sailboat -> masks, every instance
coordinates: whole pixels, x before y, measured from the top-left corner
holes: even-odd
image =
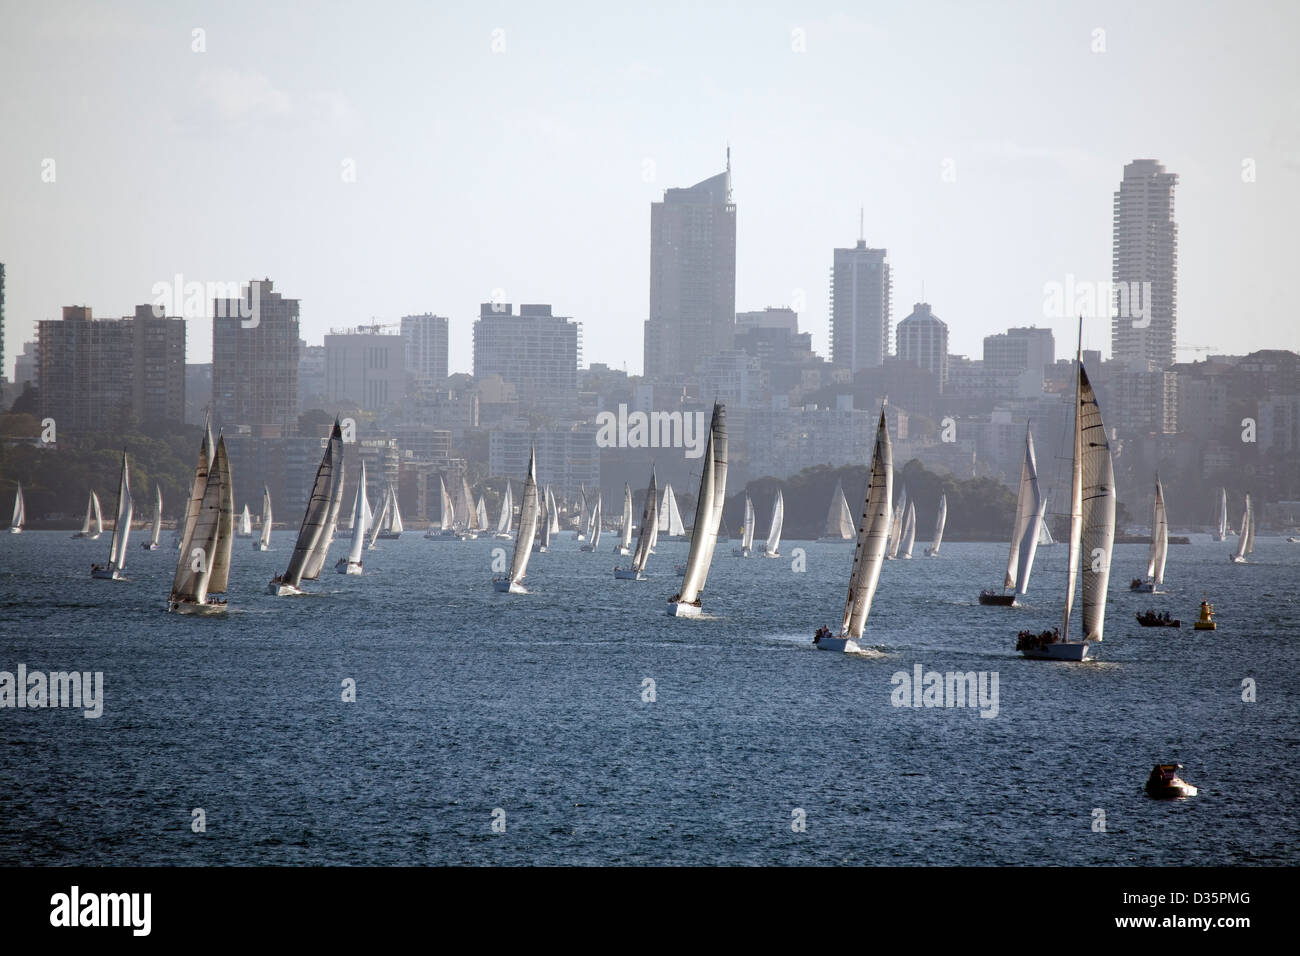
[[[667,539],[679,540],[685,537],[685,529],[671,483],[667,483],[663,495],[662,505],[659,510],[658,517],[658,532]]]
[[[83,538],[91,540],[97,540],[102,533],[102,516],[100,503],[97,494],[92,490],[89,496],[86,513],[81,530],[73,535],[74,538]]]
[[[493,579],[493,586],[498,592],[519,594],[527,592],[522,584],[537,529],[540,510],[536,476],[535,447],[530,449],[530,457],[521,506],[520,521],[510,568],[507,577]]]
[[[751,497],[747,492],[745,498],[745,509],[742,527],[741,544],[739,548],[733,548],[731,553],[744,557],[751,556],[756,525],[756,516]]]
[[[1012,606],[1027,590],[1028,581],[1039,540],[1039,529],[1042,525],[1046,502],[1040,492],[1032,432],[1026,427],[1025,450],[1017,499],[1016,519],[1013,525],[1007,565],[1002,590],[981,590],[978,602],[983,605]]]
[[[1254,516],[1250,497],[1248,493],[1245,497],[1245,507],[1239,531],[1239,539],[1237,551],[1231,557],[1232,563],[1246,563],[1245,556],[1253,551],[1254,523]]]
[[[539,523],[533,546],[533,552],[544,553],[549,552],[554,518],[555,500],[548,485],[544,493],[539,494]]]
[[[1039,634],[1027,631],[1019,632],[1016,648],[1027,658],[1069,661],[1086,661],[1094,644],[1102,641],[1111,560],[1115,529],[1116,496],[1112,457],[1098,403],[1081,358],[1081,323],[1080,319],[1080,342],[1076,360],[1076,388],[1071,467],[1071,502],[1067,586],[1061,627]],[[1082,574],[1081,640],[1069,640],[1069,624],[1082,555],[1088,563]]]
[[[636,548],[631,566],[627,568],[620,566],[614,567],[614,578],[620,580],[632,580],[643,581],[647,580],[643,573],[647,562],[657,540],[659,532],[656,497],[657,485],[655,470],[652,466],[652,474],[646,495]]]
[[[1154,594],[1157,587],[1162,584],[1168,545],[1168,527],[1162,487],[1157,473],[1155,481],[1155,493],[1153,510],[1152,538],[1145,580],[1135,578],[1130,585],[1131,590]]]
[[[928,557],[935,557],[939,555],[944,530],[946,522],[947,508],[946,493],[941,493],[941,495],[933,538],[931,545],[927,546],[924,553]]]
[[[252,531],[251,516],[249,508],[246,503],[240,517],[237,534],[242,538],[248,538],[252,537]]]
[[[341,425],[337,419],[319,465],[292,556],[285,572],[272,579],[268,586],[268,593],[277,596],[295,596],[303,593],[300,586],[306,571],[326,533],[332,508],[337,518],[337,511],[334,507],[343,478],[343,449]]]
[[[602,515],[602,493],[598,490],[595,505],[592,511],[587,533],[587,542],[581,546],[580,550],[586,552],[595,552],[598,548],[601,533]]]
[[[257,551],[269,551],[272,528],[272,512],[271,497],[269,493],[269,488],[264,482],[264,492],[262,514],[258,538],[253,543],[253,549]]]
[[[362,555],[366,544],[367,525],[370,515],[366,490],[366,467],[364,459],[361,463],[359,482],[355,497],[352,512],[353,535],[352,542],[348,555],[336,562],[335,570],[339,573],[350,575],[361,575],[363,571]]]
[[[151,529],[151,535],[150,540],[141,542],[141,547],[147,550],[157,550],[160,546],[160,541],[162,526],[162,494],[160,485],[156,485],[156,497],[154,513]]]
[[[1220,542],[1225,540],[1228,534],[1227,515],[1227,501],[1226,488],[1221,488],[1218,510],[1218,523],[1217,528],[1213,536],[1213,541]]]
[[[21,483],[18,483],[15,498],[13,512],[9,529],[9,533],[21,533],[25,520],[25,506]]]
[[[915,541],[916,523],[914,500],[908,502],[908,509],[904,520],[903,539],[899,555],[900,559],[911,559]]]
[[[331,499],[322,531],[302,574],[302,580],[317,580],[324,569],[328,556],[329,549],[333,541],[344,496],[345,474],[343,463],[343,448],[340,442],[335,467],[336,473],[333,477]]]
[[[129,483],[128,456],[124,449],[122,460],[122,464],[116,515],[111,543],[109,560],[106,565],[92,565],[91,576],[96,579],[121,580],[133,511],[133,503]]]
[[[440,474],[439,484],[440,518],[436,525],[431,523],[424,537],[429,539],[455,535],[454,524],[454,506],[443,478]]]
[[[633,499],[629,484],[625,481],[625,490],[620,527],[620,538],[613,548],[613,552],[618,555],[629,555],[633,552],[631,547],[633,527]]]
[[[892,521],[893,455],[882,404],[872,459],[870,475],[857,540],[842,622],[837,636],[832,636],[828,629],[819,629],[813,643],[821,650],[861,653],[862,649],[859,644],[878,584]]]
[[[680,592],[669,599],[667,612],[670,617],[697,617],[701,612],[701,595],[707,579],[714,551],[725,498],[728,463],[728,445],[724,405],[715,401],[712,414],[709,437],[704,456],[695,519],[693,525],[687,562]]]
[[[384,514],[377,526],[378,530],[378,538],[384,540],[395,540],[399,539],[404,530],[398,502],[398,496],[394,487],[390,482],[387,487],[384,508]],[[486,515],[485,508],[481,513],[485,520]],[[483,501],[480,497],[480,508]]]
[[[552,490],[548,486],[547,490],[548,514],[548,522],[550,526],[551,535],[560,533],[561,529],[558,504]]]
[[[462,541],[477,538],[477,533],[475,527],[477,520],[472,493],[466,476],[462,476],[462,481],[454,506],[455,524],[457,535]]]
[[[513,522],[513,503],[510,482],[507,480],[502,502],[495,538],[505,540],[512,539],[511,529]]]
[[[852,514],[841,482],[837,481],[835,488],[832,494],[826,522],[824,534],[821,540],[826,541],[850,541],[854,539],[854,532]]]
[[[577,540],[582,541],[586,540],[587,533],[590,521],[590,515],[588,502],[585,490],[585,486],[580,485],[579,494],[579,504],[578,515],[576,521],[576,526]]]
[[[390,497],[386,488],[383,497],[381,507],[377,515],[371,512],[367,503],[367,519],[366,550],[374,550],[381,531],[388,519],[388,513],[390,506]]]
[[[901,496],[894,509],[890,527],[890,541],[886,557],[889,561],[897,558],[902,539],[902,535],[908,501],[908,492],[904,484]]]
[[[783,492],[778,489],[773,505],[767,538],[761,545],[761,553],[765,556],[771,558],[780,557],[779,546],[783,530],[783,519],[784,513]]]
[[[475,529],[479,532],[486,532],[490,529],[484,496],[481,493],[478,498],[475,510]]]
[[[213,445],[210,425],[205,432],[183,524],[180,552],[167,610],[178,613],[201,615],[223,614],[228,610],[226,601],[213,595],[224,592],[228,584],[230,537],[222,535],[226,502],[232,502],[228,511],[233,512],[233,490],[230,483],[230,470],[223,436]],[[213,582],[220,562],[225,577]],[[213,584],[221,584],[218,591]]]

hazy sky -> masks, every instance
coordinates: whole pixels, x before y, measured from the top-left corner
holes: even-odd
[[[983,335],[1017,324],[1054,325],[1060,355],[1072,344],[1074,319],[1044,316],[1044,283],[1110,278],[1111,198],[1129,159],[1155,157],[1179,175],[1179,343],[1238,353],[1265,347],[1300,349],[1300,324],[1286,290],[1298,257],[1295,220],[1300,207],[1300,63],[1295,52],[1300,3],[745,3],[64,3],[6,4],[0,43],[0,258],[8,266],[7,356],[66,304],[87,304],[102,316],[124,315],[170,278],[225,282],[269,275],[284,294],[301,299],[304,338],[317,345],[327,329],[426,311],[451,316],[452,370],[471,369],[471,321],[497,288],[509,302],[546,302],[583,323],[584,360],[642,369],[642,324],[648,308],[649,202],[720,171],[730,142],[738,217],[738,310],[803,301],[800,323],[826,353],[830,250],[856,241],[861,204],[868,245],[887,247],[894,272],[895,321],[924,294],[950,329],[951,351],[979,357]],[[210,323],[190,322],[189,361],[210,359]],[[1109,351],[1108,321],[1090,321],[1084,343]],[[1254,160],[1257,181],[1243,183],[1242,160]]]

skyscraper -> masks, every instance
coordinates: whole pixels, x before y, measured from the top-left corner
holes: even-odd
[[[4,345],[5,317],[5,264],[0,262],[0,384],[6,380],[6,371]]]
[[[400,402],[406,394],[407,375],[404,356],[405,344],[403,337],[378,324],[344,330],[333,330],[324,337],[325,359],[325,398],[329,407],[354,403],[366,411],[379,411]]]
[[[864,239],[859,239],[854,248],[835,248],[831,276],[831,355],[833,365],[854,371],[881,366],[887,353],[890,334],[892,285],[886,249],[868,248]]]
[[[404,342],[406,371],[418,382],[428,382],[439,386],[449,375],[449,348],[448,321],[447,317],[426,314],[405,316],[401,320],[401,334]]]
[[[556,407],[577,399],[577,370],[581,348],[580,325],[568,318],[552,316],[552,306],[543,304],[521,304],[517,316],[510,303],[483,303],[473,329],[473,373],[476,380],[498,374],[505,383],[513,385],[520,402]]]
[[[1174,190],[1179,176],[1167,172],[1157,160],[1137,159],[1125,166],[1122,181],[1113,198],[1113,249],[1112,280],[1115,286],[1115,310],[1120,313],[1112,318],[1112,358],[1137,369],[1166,369],[1175,363],[1176,327],[1177,227],[1174,217]]]
[[[213,417],[215,426],[247,425],[267,437],[295,435],[298,415],[299,301],[285,298],[273,290],[273,283],[267,279],[248,283],[242,310],[240,300],[215,300],[213,323]],[[255,318],[244,318],[241,313],[255,311]]]
[[[946,383],[948,367],[948,329],[946,323],[934,315],[928,303],[916,303],[912,312],[898,324],[896,334],[896,351],[899,358],[910,361],[919,368],[932,372],[936,377],[941,392]]]
[[[689,188],[666,189],[663,201],[651,203],[651,245],[649,317],[644,326],[644,371],[647,379],[673,379],[689,375],[701,360],[731,347],[735,324],[736,209],[732,199],[729,152],[726,170]]]

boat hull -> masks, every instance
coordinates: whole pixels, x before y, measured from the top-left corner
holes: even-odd
[[[667,615],[671,617],[696,618],[701,615],[702,608],[698,605],[681,602],[670,602],[667,609]]]
[[[169,603],[168,612],[196,616],[215,616],[227,613],[227,602],[217,602],[211,598],[202,603],[186,601]]]
[[[849,653],[861,653],[862,649],[853,638],[825,636],[814,644],[820,650]]]
[[[141,547],[142,549],[151,551],[159,549],[160,545],[155,543],[149,542],[142,542]]]
[[[1155,584],[1152,582],[1144,582],[1136,584],[1130,584],[1130,591],[1138,593],[1155,593]]]
[[[627,556],[631,554],[631,550],[632,549],[620,546],[615,546],[612,550],[615,555],[623,556]]]
[[[341,559],[337,562],[335,568],[338,573],[350,575],[363,575],[363,562],[353,562],[345,558]]]
[[[523,594],[528,593],[526,589],[521,583],[513,582],[505,578],[494,578],[492,583],[495,590],[500,593]]]
[[[78,532],[71,537],[89,540],[97,540],[101,535],[97,533],[84,533]]]
[[[625,580],[644,581],[648,579],[634,569],[624,569],[616,566],[613,571],[613,575],[616,580]]]
[[[1243,564],[1247,563],[1245,558],[1234,554],[1230,556],[1230,562],[1236,564]]]
[[[1087,660],[1091,651],[1091,643],[1082,641],[1076,642],[1059,641],[1031,649],[1025,649],[1021,651],[1023,656],[1030,659],[1080,662]]]
[[[284,596],[302,596],[304,593],[300,588],[281,582],[274,580],[268,584],[267,590],[269,594],[279,597]]]
[[[92,578],[104,580],[124,580],[121,570],[98,567],[93,567],[91,573]]]
[[[979,599],[980,605],[995,606],[1012,606],[1015,604],[1016,594],[1001,594],[981,592]]]
[[[252,546],[254,551],[268,551],[272,549],[267,545],[263,545],[260,540],[255,540]]]
[[[377,534],[377,540],[395,540],[400,539],[401,533],[384,532],[382,531]]]

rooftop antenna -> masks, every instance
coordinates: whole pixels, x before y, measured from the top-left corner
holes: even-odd
[[[726,146],[726,201],[729,205],[732,201],[731,171],[730,146],[729,141]]]
[[[860,205],[860,229],[859,242],[865,242],[864,221],[864,207]]]

